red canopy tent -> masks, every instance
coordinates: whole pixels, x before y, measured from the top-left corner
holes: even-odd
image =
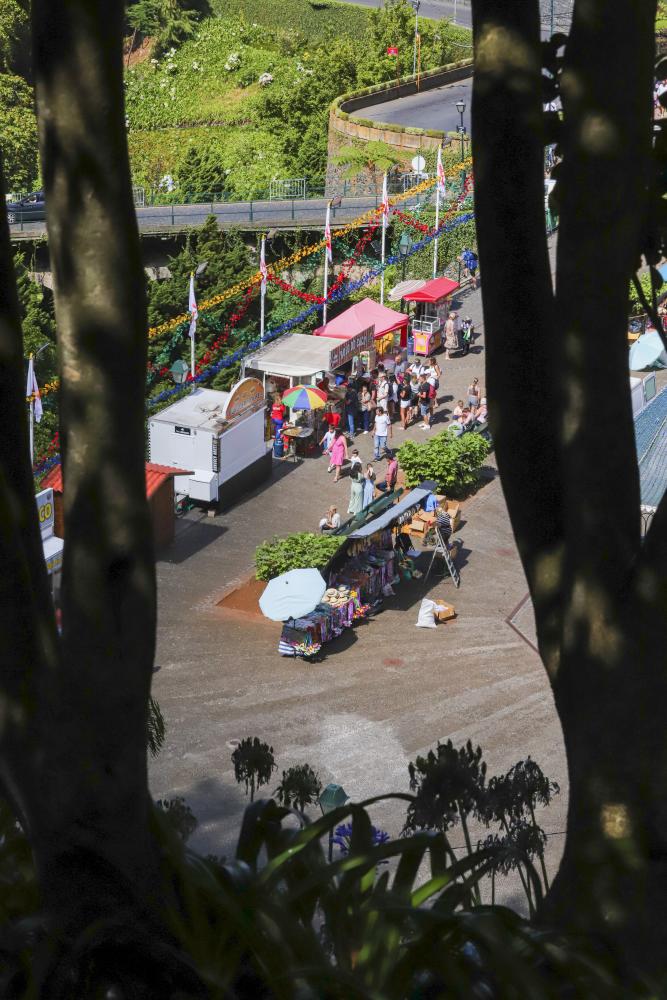
[[[445,277],[440,277],[427,282],[422,287],[415,291],[402,297],[407,301],[420,302],[429,303],[435,303],[449,296],[460,287],[459,283]]]
[[[346,339],[350,339],[371,326],[375,326],[375,342],[378,353],[382,353],[393,344],[396,336],[399,345],[404,348],[407,344],[407,330],[409,317],[367,298],[352,306],[334,319],[314,331],[314,335]]]

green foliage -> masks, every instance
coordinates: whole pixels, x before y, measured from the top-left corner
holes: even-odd
[[[348,38],[357,42],[365,33],[369,27],[370,13],[366,8],[346,3],[337,3],[332,0],[325,2],[312,2],[308,0],[280,0],[279,4],[268,3],[264,0],[211,0],[213,8],[218,15],[224,18],[259,24],[274,37],[286,35],[297,39],[301,47],[306,39],[311,45],[339,38]]]
[[[629,311],[630,315],[639,315],[644,314],[645,310],[640,300],[633,282],[631,281],[629,291]],[[638,275],[638,280],[645,297],[649,304],[652,302],[652,285],[650,272],[648,271]]]
[[[25,76],[29,71],[30,50],[29,39],[30,18],[29,13],[29,0],[2,0],[0,7],[0,71],[4,74],[16,73],[21,76]]]
[[[197,22],[201,17],[209,12],[208,3],[204,0],[153,0],[137,0],[127,8],[127,21],[132,29],[145,36],[154,38],[154,53],[159,55],[171,46],[178,46],[194,34]]]
[[[413,69],[413,51],[415,27],[415,14],[412,5],[406,0],[395,1],[373,10],[370,16],[370,29],[366,40],[364,58],[359,67],[359,84],[364,87],[411,74]],[[422,72],[468,57],[471,53],[471,35],[467,30],[454,27],[446,21],[433,22],[421,17],[419,21],[421,60]],[[399,53],[398,57],[387,56],[387,47],[398,47]]]
[[[287,807],[294,806],[303,813],[306,806],[314,804],[318,801],[322,786],[318,773],[313,770],[309,764],[305,764],[292,767],[282,773],[282,781],[275,790],[274,795],[280,804]]]
[[[255,552],[256,575],[258,580],[269,580],[293,569],[304,568],[324,568],[335,554],[343,541],[341,537],[321,535],[307,532],[290,534],[283,538],[276,537],[258,546]]]
[[[166,732],[165,721],[162,712],[158,703],[152,696],[149,695],[147,737],[147,742],[150,755],[154,758],[158,756],[164,745]]]
[[[171,799],[159,800],[154,803],[156,807],[164,816],[170,827],[183,843],[187,842],[198,826],[198,822],[192,811],[183,798],[178,796]]]
[[[370,173],[377,193],[382,175],[401,162],[401,158],[392,146],[382,141],[370,141],[366,143],[352,144],[341,148],[333,158],[334,163],[347,166],[343,176],[347,178],[353,178],[361,173],[365,172]]]
[[[37,150],[37,130],[36,119],[33,107],[33,93],[31,87],[20,77],[0,73],[0,147],[2,151],[3,165],[8,191],[16,193],[25,193],[33,187],[38,173]]]
[[[460,495],[478,483],[480,468],[490,449],[488,442],[477,433],[471,432],[455,437],[446,431],[433,436],[424,443],[408,441],[401,446],[398,452],[399,463],[405,474],[407,486],[411,488],[426,480],[434,480],[437,484],[439,489],[449,495]]]
[[[246,794],[250,791],[251,803],[254,799],[255,789],[268,783],[276,766],[272,747],[257,738],[246,737],[240,742],[231,755],[235,777],[237,783],[244,783]]]

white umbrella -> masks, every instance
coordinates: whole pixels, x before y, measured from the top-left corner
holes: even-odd
[[[285,621],[291,618],[298,618],[311,612],[321,600],[326,590],[326,582],[317,569],[296,569],[270,580],[259,600],[259,605],[265,617],[275,621]]]

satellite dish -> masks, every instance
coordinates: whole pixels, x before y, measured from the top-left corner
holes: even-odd
[[[418,173],[422,173],[426,165],[425,159],[420,155],[416,155],[411,161],[411,165],[414,172]]]

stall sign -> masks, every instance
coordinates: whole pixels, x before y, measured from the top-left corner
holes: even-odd
[[[63,563],[63,550],[61,549],[52,556],[46,559],[46,565],[47,573],[51,575],[61,570]]]
[[[351,360],[355,355],[359,355],[362,351],[371,349],[374,345],[375,329],[375,324],[361,331],[353,337],[341,344],[331,350],[329,360],[329,367],[332,372]]]
[[[40,530],[42,539],[46,539],[52,536],[54,532],[55,518],[54,493],[53,489],[49,488],[40,492],[36,496],[36,500]]]
[[[264,408],[265,402],[265,396],[262,382],[255,378],[247,377],[234,385],[224,407],[222,415],[225,420],[229,421],[243,417]]]

